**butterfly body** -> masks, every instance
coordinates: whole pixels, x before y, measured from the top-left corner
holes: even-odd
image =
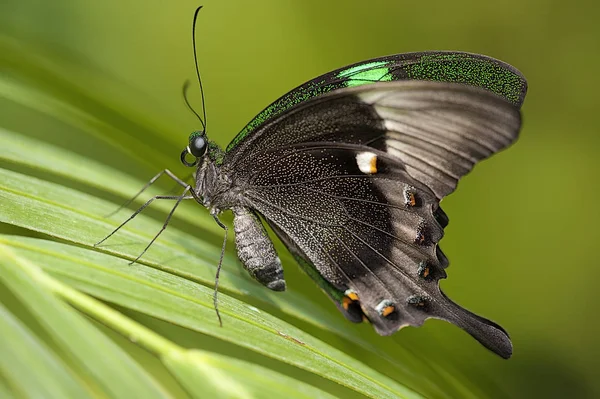
[[[234,227],[237,253],[239,258],[247,271],[253,277],[268,288],[277,291],[284,291],[286,288],[281,262],[277,254],[273,245],[257,215],[250,208],[238,207],[234,207],[232,210],[234,214]]]
[[[439,206],[440,200],[454,190],[459,179],[471,170],[475,163],[510,145],[516,139],[520,126],[520,108],[527,85],[521,74],[509,65],[484,56],[465,53],[432,52],[404,54],[367,61],[325,74],[299,87],[275,102],[248,124],[224,152],[209,141],[204,132],[193,132],[181,157],[191,154],[197,161],[195,197],[215,215],[227,209],[233,210],[238,256],[249,273],[265,286],[278,291],[285,289],[282,266],[261,222],[261,218],[274,230],[303,268],[332,299],[344,315],[354,323],[368,319],[380,335],[389,335],[407,325],[418,326],[431,317],[447,320],[464,329],[488,348],[506,358],[512,354],[512,346],[506,332],[498,325],[469,312],[448,299],[439,287],[439,280],[446,277],[447,260],[438,245],[449,219]]]

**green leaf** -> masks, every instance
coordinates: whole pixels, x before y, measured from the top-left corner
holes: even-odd
[[[316,373],[371,397],[413,397],[411,393],[386,377],[369,369],[340,352],[292,326],[226,295],[221,295],[220,304],[225,328],[220,328],[215,321],[212,299],[212,290],[168,273],[142,266],[130,267],[119,259],[111,256],[53,242],[24,238],[2,237],[1,242],[19,249],[18,253],[47,266],[46,270],[69,284],[104,300],[175,324],[219,338]]]
[[[0,370],[11,386],[11,390],[20,392],[24,395],[31,397],[70,397],[85,398],[92,397],[91,393],[79,382],[60,358],[46,345],[41,341],[7,309],[0,303],[0,334],[2,338],[0,342]],[[8,397],[7,392],[2,397]]]
[[[91,381],[94,387],[104,392],[111,397],[131,397],[162,398],[166,396],[159,386],[126,354],[111,341],[101,334],[82,317],[52,295],[58,291],[69,291],[67,287],[58,284],[32,263],[18,256],[7,246],[1,245],[0,250],[0,277],[7,288],[33,316],[43,331],[57,348],[76,368],[79,378]],[[27,388],[28,380],[21,380],[18,385],[23,389]],[[40,372],[39,379],[50,378],[47,374]],[[52,396],[57,391],[48,389],[45,394]],[[24,351],[31,348],[20,348]],[[64,397],[80,397],[68,395]],[[41,389],[51,387],[41,386]],[[119,364],[118,368],[113,366]],[[22,378],[27,376],[22,374]]]
[[[27,396],[58,397],[92,397],[78,382],[87,378],[95,388],[110,397],[169,397],[129,356],[72,309],[67,307],[54,296],[64,300],[93,318],[114,329],[158,355],[165,365],[194,397],[237,398],[272,397],[263,393],[270,392],[299,398],[330,397],[325,393],[273,371],[232,359],[196,350],[186,350],[170,342],[98,301],[76,291],[47,275],[33,263],[19,256],[11,248],[0,244],[0,265],[3,281],[8,287],[36,317],[56,344],[75,360],[77,368],[69,369],[46,347],[1,306],[0,315],[6,316],[0,326],[4,338],[12,338],[3,341],[5,355],[0,363],[2,372],[12,380],[15,391],[23,391]],[[274,383],[266,390],[257,383],[257,374]],[[31,372],[40,378],[30,385]],[[19,339],[30,342],[19,343]]]
[[[177,356],[169,356],[164,359],[165,363],[171,372],[179,378],[189,391],[196,397],[217,397],[224,392],[226,397],[243,398],[269,398],[280,397],[284,395],[288,398],[334,398],[331,395],[295,380],[250,363],[222,356],[213,355],[196,350],[189,350],[185,357]],[[207,376],[206,384],[201,385],[192,377],[196,372],[196,368],[204,368]]]

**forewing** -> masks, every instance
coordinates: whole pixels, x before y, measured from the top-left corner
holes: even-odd
[[[504,357],[509,357],[512,349],[508,336],[500,327],[465,310],[451,301],[440,291],[438,281],[445,276],[446,259],[437,246],[448,219],[439,207],[439,199],[453,190],[459,178],[470,170],[474,163],[509,145],[516,137],[521,123],[518,108],[494,94],[464,85],[427,82],[392,82],[340,90],[304,103],[262,126],[245,150],[245,155],[225,159],[234,185],[250,206],[262,214],[298,258],[318,272],[322,285],[350,320],[359,321],[363,313],[381,334],[387,335],[407,325],[419,326],[428,316],[445,319],[463,328],[487,347]]]
[[[275,118],[291,108],[303,102],[326,94],[334,90],[379,82],[385,82],[409,80],[422,80],[464,84],[485,89],[498,95],[520,108],[524,100],[527,89],[527,82],[521,73],[515,68],[501,61],[483,55],[461,52],[437,51],[428,51],[392,55],[359,62],[330,72],[315,78],[295,88],[271,104],[249,122],[229,145],[227,151],[232,151],[260,126],[266,122]]]
[[[225,163],[233,166],[236,175],[245,178],[267,168],[271,174],[283,173],[271,167],[272,157],[283,148],[302,143],[328,143],[357,144],[380,150],[394,157],[411,176],[429,187],[439,199],[453,191],[460,177],[469,172],[475,163],[510,145],[517,137],[520,126],[520,114],[518,109],[502,98],[480,89],[458,84],[417,81],[381,83],[340,90],[314,99],[293,108],[283,115],[265,124],[233,152],[227,154]]]

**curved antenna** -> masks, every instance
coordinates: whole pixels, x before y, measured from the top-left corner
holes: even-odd
[[[202,126],[203,130],[206,130],[206,126],[205,123],[202,118],[193,108],[189,102],[187,95],[187,91],[189,87],[191,81],[187,80],[184,83],[182,92],[185,103],[189,110],[196,115],[200,122]]]
[[[206,111],[204,93],[201,79],[198,64],[196,42],[196,24],[198,15],[203,6],[199,6],[195,11],[193,19],[192,34],[193,51],[196,73],[199,85],[201,96],[202,105],[203,113],[203,120],[202,124],[204,129],[206,129],[207,120],[206,119]]]

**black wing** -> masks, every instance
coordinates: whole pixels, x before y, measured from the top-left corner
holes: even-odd
[[[263,125],[233,152],[227,154],[224,162],[242,195],[269,223],[350,320],[359,321],[364,313],[380,334],[387,335],[407,325],[419,326],[428,317],[442,318],[462,327],[487,347],[504,357],[510,356],[512,348],[509,338],[502,328],[465,310],[452,302],[440,291],[438,280],[445,277],[446,259],[438,247],[447,219],[439,207],[439,200],[454,189],[459,178],[468,172],[475,163],[506,147],[516,139],[520,126],[519,109],[500,97],[480,89],[458,84],[407,81],[383,83],[340,90],[305,102]]]

